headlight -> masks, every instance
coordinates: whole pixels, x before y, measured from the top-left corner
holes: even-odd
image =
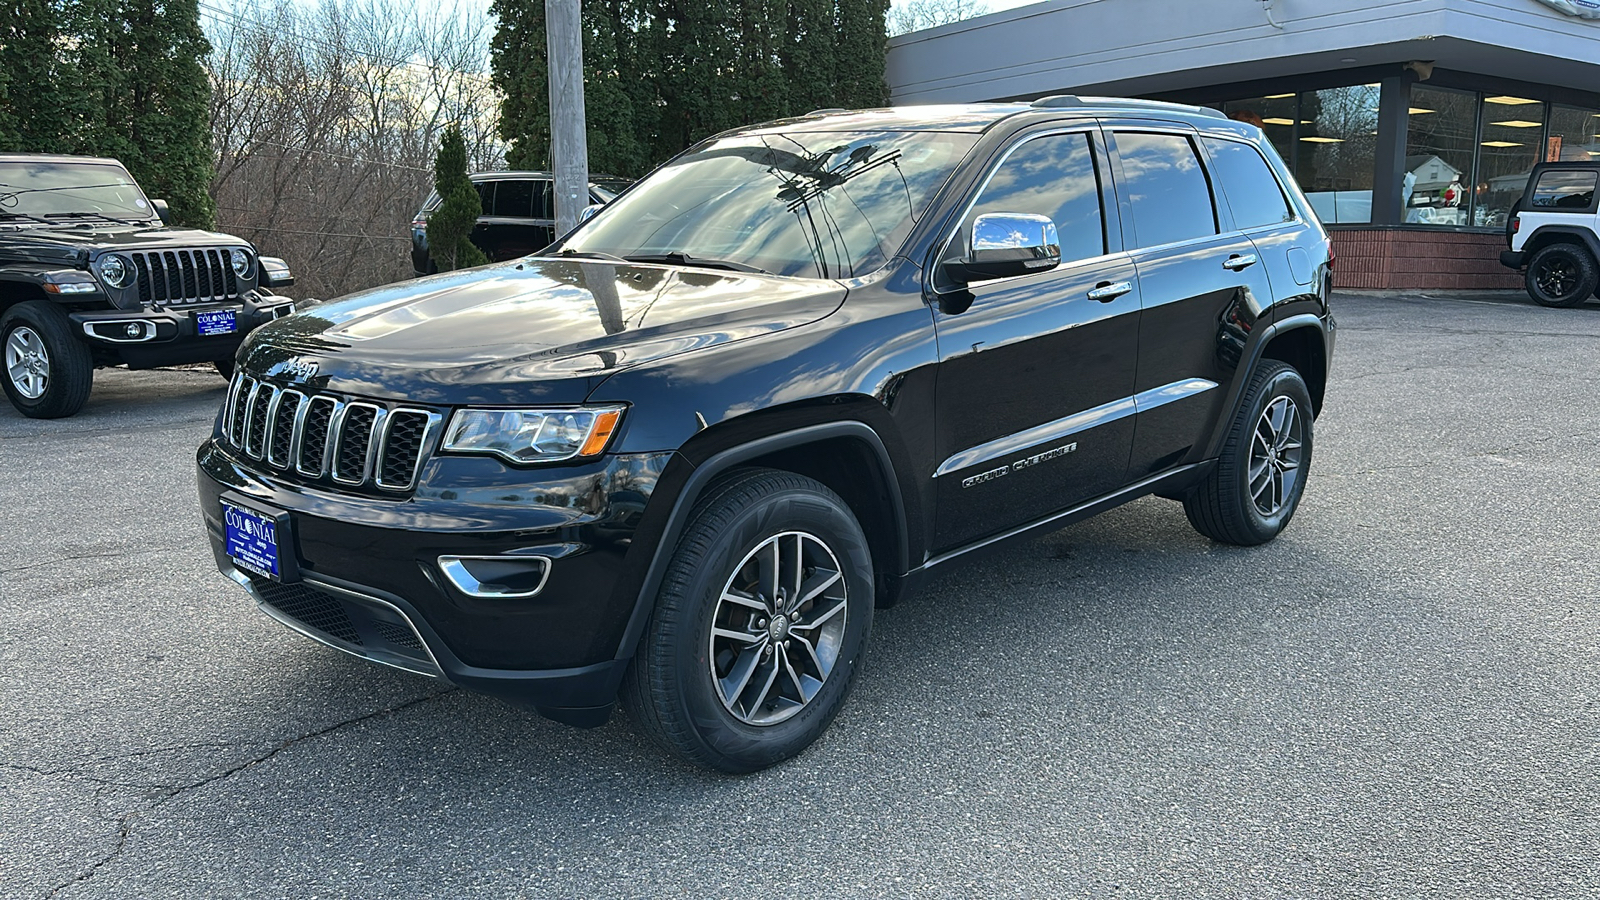
[[[489,410],[467,409],[456,412],[445,435],[443,449],[456,452],[491,454],[516,464],[542,463],[594,457],[604,450],[623,413],[622,407],[585,407],[572,409],[526,410]]]
[[[108,254],[100,259],[97,265],[98,273],[103,280],[108,286],[119,289],[125,287],[130,283],[133,269],[120,255]]]
[[[253,264],[252,256],[245,249],[233,249],[230,255],[231,265],[238,278],[248,278],[252,270]]]

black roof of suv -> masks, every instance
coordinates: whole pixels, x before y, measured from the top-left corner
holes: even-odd
[[[201,501],[218,566],[286,625],[356,655],[508,698],[575,725],[603,723],[621,693],[644,730],[685,759],[730,772],[756,770],[804,750],[839,710],[863,655],[874,607],[896,602],[929,575],[991,549],[1151,493],[1178,501],[1195,529],[1227,544],[1262,544],[1287,526],[1304,492],[1336,328],[1329,307],[1331,252],[1325,231],[1259,129],[1200,110],[1163,104],[1058,98],[1031,104],[823,113],[726,132],[684,151],[542,254],[359,293],[306,311],[253,335],[213,436],[199,450]]]

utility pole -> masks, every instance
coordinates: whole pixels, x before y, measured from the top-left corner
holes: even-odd
[[[580,213],[589,205],[587,153],[583,81],[582,36],[580,0],[545,0],[548,57],[549,61],[549,89],[554,187],[555,234],[559,237],[577,226]]]

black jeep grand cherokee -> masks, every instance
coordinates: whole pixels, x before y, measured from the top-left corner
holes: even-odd
[[[816,114],[718,135],[676,157],[544,255],[372,290],[271,323],[250,337],[214,434],[198,451],[200,493],[218,564],[276,619],[338,649],[524,703],[573,725],[604,722],[621,691],[648,732],[691,761],[732,772],[760,769],[802,751],[834,718],[862,659],[873,613],[943,566],[1151,493],[1181,501],[1193,526],[1219,542],[1259,545],[1285,528],[1304,490],[1335,328],[1328,308],[1330,243],[1262,133],[1204,110],[1145,102],[1055,97],[1033,103]]]

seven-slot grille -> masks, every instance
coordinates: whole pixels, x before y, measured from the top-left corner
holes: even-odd
[[[229,258],[231,251],[225,248],[191,249],[130,252],[137,276],[140,303],[174,303],[220,301],[239,298],[241,292]]]
[[[268,466],[315,480],[328,479],[346,487],[372,487],[394,493],[414,488],[428,440],[441,424],[443,416],[430,410],[396,406],[281,388],[239,373],[231,384],[224,412],[224,431],[227,441],[247,457],[265,462]]]

